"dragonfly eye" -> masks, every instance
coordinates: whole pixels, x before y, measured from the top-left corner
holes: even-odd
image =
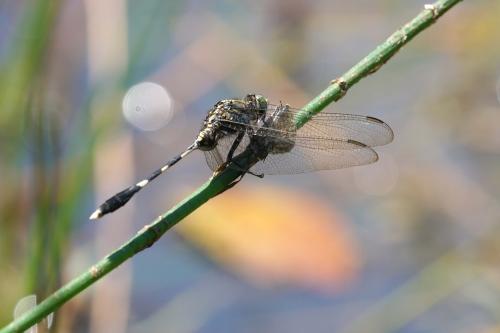
[[[266,114],[265,113],[267,109],[268,105],[267,99],[264,96],[256,94],[249,94],[245,97],[245,101],[249,107],[253,108],[253,109],[261,111],[262,114]]]
[[[258,109],[263,109],[267,108],[268,103],[266,98],[264,96],[260,95],[255,95],[255,99],[256,103]]]

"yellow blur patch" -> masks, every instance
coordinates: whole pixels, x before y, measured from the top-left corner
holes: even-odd
[[[260,285],[280,285],[285,284],[330,291],[338,290],[355,277],[359,262],[355,245],[347,230],[345,220],[341,218],[332,206],[309,193],[259,186],[259,189],[233,189],[210,201],[177,226],[176,230],[188,241],[206,253],[212,259],[249,280]]]

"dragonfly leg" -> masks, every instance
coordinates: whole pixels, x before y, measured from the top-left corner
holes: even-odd
[[[232,160],[234,153],[241,142],[242,138],[243,139],[245,132],[243,131],[239,133],[233,142],[233,143],[229,151],[226,159],[226,163],[228,163]]]
[[[257,177],[260,178],[264,178],[264,174],[257,174],[250,171],[249,172],[249,168],[246,168],[234,161],[229,161],[222,163],[214,172],[214,176],[218,175],[220,173],[229,166],[230,162],[231,162],[237,167],[232,169],[235,169],[241,171],[245,174],[247,173]]]
[[[233,142],[227,156],[226,161],[219,166],[215,172],[215,174],[218,174],[224,170],[229,164],[232,160],[234,153],[241,142],[242,139],[245,133],[246,132],[240,132]]]
[[[240,132],[233,142],[233,143],[229,151],[225,162],[221,164],[215,172],[215,174],[217,174],[221,172],[232,162],[238,168],[236,169],[245,172],[243,173],[248,173],[254,176],[261,178],[265,177],[264,176],[263,174],[256,174],[252,172],[247,168],[243,167],[234,161],[233,160],[234,153],[240,144],[245,134],[245,132]]]
[[[233,164],[237,166],[239,170],[243,171],[246,175],[246,173],[250,174],[259,178],[264,178],[264,174],[257,174],[250,171],[249,168],[245,168],[237,163],[238,162],[233,161]]]
[[[260,178],[262,178],[265,176],[262,174],[256,174],[249,171],[247,167],[247,169],[246,171],[242,170],[245,169],[241,167],[241,170],[244,171],[239,177],[229,184],[222,190],[217,194],[221,194],[235,186],[235,185],[241,181],[246,173],[256,176]],[[240,168],[240,167],[237,163],[233,162],[236,166]]]

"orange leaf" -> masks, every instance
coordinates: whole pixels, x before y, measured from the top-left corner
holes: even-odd
[[[332,207],[309,193],[260,186],[258,189],[234,189],[210,201],[182,222],[177,228],[184,238],[205,252],[217,262],[238,273],[253,282],[260,284],[292,284],[324,290],[336,290],[354,277],[359,263],[356,247],[349,235],[345,221]]]

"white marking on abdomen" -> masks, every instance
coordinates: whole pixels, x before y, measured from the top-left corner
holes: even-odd
[[[143,187],[147,185],[149,181],[146,179],[143,180],[136,184],[138,186],[142,188]]]

